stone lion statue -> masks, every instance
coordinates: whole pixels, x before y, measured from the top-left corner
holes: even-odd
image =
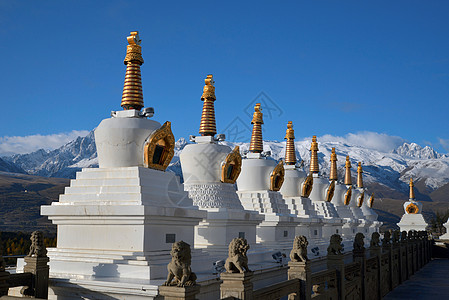
[[[342,246],[341,244],[342,240],[341,236],[337,234],[333,234],[330,239],[330,244],[327,249],[328,255],[338,255],[342,254]]]
[[[390,244],[391,239],[391,235],[390,231],[386,231],[384,234],[384,238],[382,240],[382,245],[385,246]]]
[[[361,234],[360,232],[356,234],[355,237],[353,245],[353,250],[356,251],[361,251],[365,249],[364,244],[364,239],[365,237],[362,232]]]
[[[402,231],[401,234],[401,242],[406,242],[407,240],[407,233],[406,231]]]
[[[395,230],[394,232],[393,230],[393,244],[395,244],[399,243],[400,239],[400,232],[399,230]]]
[[[248,263],[247,252],[250,247],[246,239],[242,238],[235,238],[230,242],[229,247],[228,258],[226,259],[225,266],[227,273],[241,273],[250,272],[248,267]]]
[[[373,232],[371,237],[370,246],[371,247],[379,247],[380,241],[380,234],[377,232]]]
[[[172,257],[171,262],[167,265],[168,273],[167,279],[163,285],[168,286],[173,286],[175,285],[179,287],[192,286],[196,284],[196,275],[191,269],[191,252],[190,245],[184,241],[180,241],[172,244],[172,249],[170,253]]]
[[[306,237],[301,235],[302,236],[296,236],[293,243],[293,247],[290,253],[290,257],[291,261],[300,262],[305,262],[309,260],[307,256],[307,250],[308,242]]]
[[[27,256],[30,257],[44,257],[47,255],[47,251],[45,247],[44,242],[43,233],[40,231],[33,231],[30,238],[31,242],[30,250]]]

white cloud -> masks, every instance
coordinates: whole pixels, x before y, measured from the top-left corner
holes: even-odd
[[[325,135],[318,138],[318,141],[327,142],[340,142],[352,145],[362,146],[363,147],[384,152],[388,152],[394,149],[403,144],[406,140],[398,136],[391,136],[383,133],[379,133],[366,131],[354,133],[349,133],[342,137],[342,136]]]
[[[80,136],[85,136],[90,132],[85,130],[74,130],[67,133],[61,133],[46,135],[39,135],[41,134],[26,136],[10,136],[0,137],[0,156],[7,156],[15,154],[19,154],[30,153],[39,149],[52,150],[58,148],[63,145],[75,139]]]
[[[449,152],[449,139],[446,139],[438,138],[438,140],[443,149]]]

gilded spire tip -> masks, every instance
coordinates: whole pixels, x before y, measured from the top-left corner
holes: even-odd
[[[337,163],[337,156],[335,150],[335,149],[333,146],[330,160],[331,162],[330,171],[330,175],[329,179],[332,180],[338,180],[337,166],[336,161]]]
[[[414,179],[410,178],[409,186],[410,188],[409,199],[415,199],[414,185],[413,180]]]
[[[217,133],[216,128],[215,114],[214,107],[214,102],[216,99],[214,82],[212,74],[208,74],[205,80],[205,85],[203,89],[203,93],[201,99],[203,102],[203,108],[201,120],[199,133],[203,136],[213,136]]]
[[[292,121],[288,121],[285,139],[287,139],[286,145],[285,162],[286,165],[295,165],[296,163],[296,157],[294,139],[295,139],[293,126]]]
[[[357,184],[358,188],[363,188],[363,174],[362,176],[363,171],[362,169],[361,162],[358,162],[357,173],[358,173],[357,180]]]
[[[318,154],[318,145],[316,136],[314,135],[312,138],[311,149],[310,147],[311,154],[310,169],[310,173],[319,173]]]
[[[251,139],[249,151],[255,153],[261,153],[263,150],[262,129],[261,125],[263,124],[263,114],[261,111],[261,104],[257,102],[254,108],[253,118],[251,124],[253,124],[253,127]]]
[[[350,156],[346,156],[345,167],[346,171],[345,172],[345,179],[344,184],[347,185],[352,185],[351,170],[351,163],[349,157]]]
[[[127,48],[127,52],[123,63],[127,66],[123,91],[121,105],[125,110],[129,109],[133,109],[140,110],[143,106],[143,96],[142,87],[140,66],[144,63],[141,53],[141,47],[140,45],[141,41],[138,34],[138,31],[133,31],[127,38],[128,43]]]

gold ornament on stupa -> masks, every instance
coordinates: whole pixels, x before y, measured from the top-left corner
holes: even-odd
[[[253,118],[251,124],[253,124],[252,134],[251,139],[249,151],[253,153],[261,153],[263,150],[262,130],[263,118],[263,114],[260,109],[261,104],[257,102],[254,108]]]
[[[286,145],[285,160],[285,164],[288,165],[295,165],[296,163],[296,158],[295,149],[294,138],[295,140],[293,125],[292,126],[292,121],[288,121],[285,139],[287,140]]]
[[[358,162],[357,173],[358,173],[357,176],[357,187],[359,188],[363,188],[363,174],[362,176],[363,171],[362,169],[361,162]]]
[[[349,156],[346,156],[345,169],[346,169],[345,174],[345,179],[344,184],[347,185],[352,185],[351,170],[351,164],[349,158]]]
[[[335,150],[335,148],[332,148],[332,151],[330,160],[331,164],[330,169],[330,175],[329,180],[333,180],[337,181],[338,180],[337,167],[337,156]]]
[[[213,136],[217,133],[216,128],[215,114],[214,107],[214,102],[216,99],[214,82],[212,74],[208,74],[205,80],[205,85],[203,89],[203,93],[201,99],[203,102],[203,108],[202,113],[199,133],[203,136]]]
[[[127,38],[128,43],[126,56],[124,60],[124,64],[126,65],[126,72],[121,104],[121,107],[126,110],[130,109],[134,109],[139,110],[144,106],[143,101],[143,97],[141,75],[140,67],[144,62],[141,53],[140,39],[137,31],[133,31]]]
[[[410,199],[415,199],[414,186],[413,180],[414,179],[410,178],[409,187],[410,187],[409,198]]]
[[[311,154],[310,169],[310,173],[319,173],[318,155],[317,153],[319,149],[318,150],[318,145],[316,136],[313,136],[312,138],[311,149],[310,147]]]

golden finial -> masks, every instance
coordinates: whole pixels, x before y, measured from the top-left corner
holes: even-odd
[[[362,169],[361,162],[358,162],[357,173],[358,173],[357,180],[357,187],[359,188],[363,188],[363,174],[362,176],[363,171]]]
[[[351,164],[349,158],[349,156],[346,156],[345,168],[346,170],[345,175],[345,179],[344,184],[347,185],[352,185],[351,172]]]
[[[337,157],[334,146],[332,149],[331,157],[330,162],[331,160],[330,173],[330,180],[334,180],[336,181],[338,180],[337,167]]]
[[[409,188],[410,187],[409,199],[415,199],[414,186],[413,180],[414,179],[410,178]]]
[[[310,147],[311,154],[310,169],[310,173],[319,173],[318,155],[317,153],[319,149],[318,150],[318,145],[316,136],[313,136],[312,138],[311,149]]]
[[[208,74],[205,80],[205,85],[203,89],[203,93],[201,99],[203,102],[203,108],[201,120],[199,133],[203,136],[214,136],[216,133],[216,126],[214,106],[214,102],[216,99],[215,94],[215,90],[213,76],[212,74]]]
[[[249,151],[253,153],[261,153],[263,150],[262,129],[261,125],[263,124],[263,115],[260,108],[261,104],[260,103],[256,103],[254,110],[255,110],[251,124],[253,124],[253,127],[251,139]]]
[[[135,109],[140,110],[143,106],[143,96],[142,87],[140,66],[144,63],[141,53],[140,39],[137,31],[133,31],[127,38],[129,45],[127,45],[127,53],[123,63],[127,66],[123,91],[121,105],[125,110],[130,109]]]
[[[294,138],[295,140],[293,125],[292,126],[292,121],[288,121],[285,139],[287,139],[286,145],[285,160],[285,164],[290,165],[295,165],[296,163],[296,158],[295,149]]]

